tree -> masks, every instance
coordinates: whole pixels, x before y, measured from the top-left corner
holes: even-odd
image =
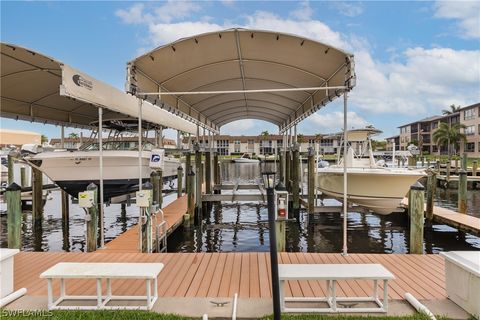
[[[442,114],[445,115],[451,115],[455,113],[459,112],[460,108],[462,107],[458,106],[455,106],[453,103],[449,108],[451,109],[446,109],[442,110]]]
[[[41,142],[42,144],[48,142],[48,140],[49,140],[47,136],[42,134],[41,137]]]
[[[465,133],[461,132],[461,129],[465,129],[466,127],[465,125],[457,123],[452,125],[446,124],[448,123],[441,122],[437,130],[433,134],[432,138],[434,143],[436,143],[439,147],[443,146],[447,146],[447,149],[449,161],[451,161],[452,151],[452,147],[454,147],[454,152],[455,154],[460,142],[466,142],[466,137]]]
[[[298,133],[297,138],[298,143],[300,143],[304,142],[304,136],[303,134],[299,134]]]
[[[316,135],[315,133],[315,140],[319,142],[322,140],[323,136],[321,133],[317,133]]]
[[[262,131],[261,134],[262,139],[265,141],[267,140],[269,136],[269,132],[266,130],[264,131]],[[265,153],[266,148],[264,144],[263,149],[263,153],[265,157],[266,151]]]
[[[72,139],[77,139],[79,137],[77,133],[71,132],[73,133],[71,133],[67,136]]]

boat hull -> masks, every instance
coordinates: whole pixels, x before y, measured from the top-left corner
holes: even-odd
[[[69,194],[75,197],[78,197],[78,192],[85,191],[88,184],[92,183],[99,184],[100,176],[100,161],[99,152],[89,151],[78,151],[76,152],[52,152],[40,154],[30,157],[26,160],[39,169],[53,181]],[[138,151],[103,151],[103,170],[104,198],[108,199],[112,197],[121,195],[138,190],[139,174],[139,170]],[[169,157],[165,159],[165,164],[163,172],[163,180],[169,180],[176,178],[177,173],[177,169],[180,163],[177,159]],[[149,166],[150,152],[143,152],[141,160],[142,168],[142,182],[148,181],[152,170]]]
[[[259,163],[260,161],[256,159],[236,158],[238,159],[233,159],[232,161],[236,163]]]
[[[424,176],[423,172],[413,171],[409,172],[405,170],[375,169],[353,168],[349,168],[347,175],[348,186],[347,187],[347,195],[349,202],[359,205],[379,214],[388,214],[397,211],[401,204],[401,202],[406,195],[411,185]],[[339,168],[326,168],[317,170],[317,188],[325,194],[341,200],[343,199],[343,169]]]

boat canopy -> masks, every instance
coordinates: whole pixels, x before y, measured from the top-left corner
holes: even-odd
[[[103,117],[109,120],[129,118],[133,120],[139,116],[139,102],[137,97],[125,93],[52,58],[22,47],[1,42],[1,116],[9,118],[59,125],[91,129],[98,123],[98,107],[104,108]],[[178,116],[148,102],[143,102],[142,109],[142,118],[153,127],[159,126],[168,127],[195,134],[196,126],[192,123]]]
[[[202,34],[182,39],[159,47],[129,62],[127,69],[127,91],[142,97],[155,104],[167,105],[216,129],[232,121],[249,118],[265,120],[278,125],[282,133],[322,107],[355,85],[355,79],[353,55],[322,43],[294,35],[270,31],[239,29],[229,29],[221,31]]]

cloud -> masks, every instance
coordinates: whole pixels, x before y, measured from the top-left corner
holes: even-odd
[[[229,123],[221,127],[221,134],[238,135],[246,134],[244,133],[250,131],[255,127],[255,121],[252,119],[243,119],[245,120],[240,120]]]
[[[461,32],[460,35],[463,38],[480,38],[480,1],[437,1],[434,6],[435,14],[433,15],[437,18],[450,19],[457,20],[457,24]]]
[[[360,2],[349,2],[337,1],[333,1],[329,3],[331,4],[330,5],[338,10],[341,14],[346,16],[349,17],[355,17],[361,15],[363,12],[363,8]]]
[[[168,23],[164,23],[150,24],[148,28],[150,33],[149,38],[151,43],[156,46],[168,43],[179,39],[185,37],[193,36],[193,35],[225,29],[224,27],[214,23],[199,21],[184,21],[186,22]]]
[[[310,5],[308,1],[302,1],[299,8],[291,12],[290,15],[292,18],[300,20],[310,20],[312,17],[314,12]]]
[[[115,12],[116,15],[121,18],[124,23],[131,24],[141,24],[170,23],[176,20],[183,19],[190,17],[192,13],[199,12],[202,8],[198,3],[190,1],[179,1],[169,0],[160,6],[147,8],[144,4],[135,4],[126,10],[120,9]]]
[[[323,110],[319,112],[314,114],[310,117],[305,120],[305,126],[308,131],[313,131],[310,129],[314,128],[314,132],[311,132],[312,134],[321,132],[326,133],[331,133],[340,131],[343,127],[343,112],[339,111],[329,112]],[[349,129],[356,128],[362,128],[368,125],[367,121],[354,111],[348,111],[347,114],[347,125]]]
[[[357,106],[363,111],[371,113],[423,114],[432,113],[437,113],[443,108],[453,103],[463,105],[480,100],[480,76],[478,72],[480,68],[480,51],[456,50],[448,48],[438,48],[428,49],[417,47],[408,49],[400,55],[405,62],[401,63],[396,62],[384,64],[373,59],[369,52],[363,51],[356,54],[357,87],[352,91],[351,102]]]

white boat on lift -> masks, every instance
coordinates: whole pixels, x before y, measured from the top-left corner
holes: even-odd
[[[24,157],[27,162],[40,170],[59,186],[69,194],[76,198],[81,191],[85,191],[87,186],[91,183],[99,184],[100,176],[99,171],[100,155],[98,141],[81,147],[79,151],[64,151],[44,152]],[[104,195],[105,199],[133,192],[138,190],[139,174],[139,162],[138,141],[116,139],[103,142],[103,167]],[[151,142],[143,142],[142,157],[142,181],[147,183],[153,170],[149,167],[153,146]],[[177,175],[177,169],[180,164],[179,160],[170,156],[164,156],[164,162],[163,177],[164,181],[173,180]]]
[[[261,161],[258,159],[253,159],[249,153],[245,153],[239,158],[232,159],[233,162],[238,163],[258,163]]]
[[[348,138],[347,153],[346,157],[342,157],[338,154],[337,164],[324,168],[317,168],[317,188],[323,193],[338,199],[342,200],[344,190],[343,185],[344,161],[346,161],[347,167],[347,195],[348,201],[379,214],[389,214],[398,210],[411,185],[427,174],[422,170],[415,170],[407,168],[392,168],[380,166],[375,163],[372,150],[370,136],[382,132],[372,128],[367,128],[347,131]]]

